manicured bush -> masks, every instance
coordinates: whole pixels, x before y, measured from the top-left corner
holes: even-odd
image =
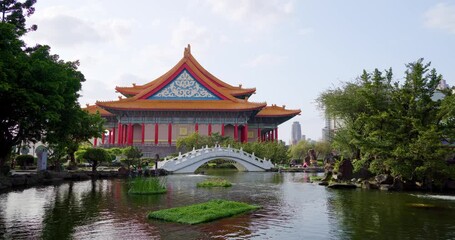
[[[224,179],[220,178],[210,178],[198,183],[197,182],[197,187],[231,187],[232,185],[230,182]]]
[[[20,155],[16,157],[16,164],[20,165],[23,169],[24,168],[27,166],[33,165],[34,163],[34,157],[31,155]]]
[[[188,206],[184,207],[180,207],[162,210],[151,212],[147,215],[149,219],[157,219],[174,222],[191,224],[195,224],[212,221],[218,219],[233,216],[242,213],[258,209],[260,208],[259,206],[251,205],[245,203],[232,201],[222,200],[212,200],[207,202]]]
[[[165,185],[165,181],[161,178],[154,177],[150,177],[148,178],[137,178],[133,180],[130,181],[130,188],[128,192],[130,194],[140,194],[144,195],[149,194],[157,194],[166,193],[167,191]]]

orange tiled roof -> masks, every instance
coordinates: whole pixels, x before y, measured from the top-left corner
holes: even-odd
[[[186,101],[172,100],[165,100],[131,99],[122,99],[118,101],[102,102],[97,102],[96,104],[101,107],[106,109],[129,110],[145,110],[158,111],[162,110],[201,111],[209,111],[220,110],[227,111],[250,110],[257,110],[261,109],[266,106],[266,103],[255,103],[251,102],[243,101],[234,102],[229,100],[212,100],[204,101],[190,100]]]
[[[297,110],[285,109],[285,106],[281,107],[280,107],[276,105],[271,105],[273,106],[267,106],[260,111],[256,116],[257,117],[278,117],[293,116],[297,115],[301,113],[301,110]]]
[[[85,110],[91,114],[95,114],[98,113],[102,116],[113,116],[115,115],[111,113],[104,109],[99,107],[100,106],[94,105],[88,105],[87,103],[86,108],[81,108],[84,110]]]
[[[185,64],[191,67],[191,70],[197,73],[196,77],[204,79],[218,87],[222,89],[228,94],[235,96],[249,95],[253,94],[257,90],[254,88],[242,88],[241,85],[237,87],[228,84],[224,82],[217,78],[200,65],[200,63],[191,55],[190,46],[188,45],[184,52],[184,57],[172,68],[167,72],[158,78],[146,84],[142,85],[135,85],[135,84],[131,87],[120,87],[118,86],[114,89],[118,92],[125,95],[135,95],[146,89],[148,89],[154,86],[158,86],[163,79],[167,79]]]

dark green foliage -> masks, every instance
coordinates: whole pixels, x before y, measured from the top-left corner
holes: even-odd
[[[111,156],[109,154],[105,149],[101,148],[87,148],[85,152],[82,157],[83,159],[87,161],[92,162],[92,171],[94,171],[95,172],[99,162],[105,162],[109,161]]]
[[[29,166],[34,164],[34,160],[35,160],[33,156],[31,155],[20,155],[16,157],[16,164],[20,165],[22,167]]]
[[[29,31],[33,31],[37,29],[37,25],[33,25],[28,29],[26,28],[25,21],[26,23],[25,17],[29,17],[34,13],[35,9],[33,6],[36,2],[36,0],[16,1],[18,0],[0,0],[0,18],[2,23],[9,23],[15,26],[15,30],[18,35],[22,35]]]
[[[451,91],[441,91],[445,95],[445,99],[432,99],[436,92],[436,88],[442,77],[434,69],[430,69],[430,64],[423,63],[423,58],[418,61],[408,64],[403,83],[392,83],[392,71],[388,70],[384,74],[376,69],[373,73],[364,72],[360,78],[354,83],[347,83],[342,87],[327,91],[321,94],[318,100],[328,115],[342,120],[343,124],[336,134],[333,140],[333,145],[341,150],[344,155],[355,160],[354,165],[356,169],[367,166],[374,174],[389,173],[404,180],[425,181],[431,180],[437,185],[449,177],[455,177],[455,171],[453,167],[448,167],[445,161],[452,150],[442,145],[444,141],[454,141],[455,118],[453,96]]]
[[[41,140],[46,134],[50,143],[59,142],[61,138],[68,139],[70,134],[80,133],[85,126],[75,129],[73,122],[84,117],[77,102],[79,96],[78,92],[81,88],[81,83],[85,80],[83,75],[77,70],[78,62],[67,62],[60,60],[58,56],[50,54],[50,46],[38,46],[24,50],[25,44],[20,40],[14,25],[7,23],[0,23],[0,102],[9,104],[0,104],[0,132],[0,167],[8,159],[12,148],[22,142],[35,142]],[[56,149],[54,153],[66,153],[61,149]],[[66,147],[68,141],[61,141]],[[63,131],[64,127],[68,127],[68,132]],[[61,157],[57,156],[53,158],[59,159]]]
[[[179,138],[177,141],[177,148],[184,152],[187,151],[191,151],[193,148],[198,149],[202,148],[206,146],[213,147],[216,143],[224,147],[230,146],[238,149],[243,148],[244,151],[250,153],[254,153],[256,157],[270,159],[273,163],[287,162],[289,158],[287,152],[287,148],[283,143],[277,142],[253,142],[245,143],[235,142],[232,138],[228,137],[223,137],[216,133],[212,134],[212,136],[202,136],[197,133],[194,133],[184,138]]]
[[[233,216],[242,213],[258,209],[261,207],[239,202],[222,200],[211,200],[211,201],[203,203],[182,207],[168,209],[152,212],[148,214],[148,218],[157,219],[174,222],[192,224],[196,224],[216,220],[222,218]]]
[[[133,164],[134,165],[140,164],[139,163],[140,158],[143,156],[141,149],[131,146],[129,147],[123,149],[123,155],[127,158],[123,159],[123,160],[127,162],[128,167]]]
[[[231,187],[232,185],[232,183],[231,183],[225,179],[219,178],[210,178],[198,183],[197,182],[197,187],[209,187],[207,188],[214,187]]]
[[[147,195],[150,194],[160,194],[165,193],[167,192],[163,178],[153,177],[150,177],[146,178],[137,178],[133,180],[130,181],[129,186],[130,184],[130,188],[128,191],[129,194]]]

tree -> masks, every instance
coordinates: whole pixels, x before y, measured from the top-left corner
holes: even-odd
[[[104,121],[99,114],[91,114],[86,111],[82,110],[78,104],[74,104],[73,108],[67,108],[60,112],[61,118],[57,121],[53,122],[50,127],[50,131],[46,132],[45,140],[50,144],[50,148],[54,149],[58,149],[63,153],[67,154],[72,164],[75,164],[75,160],[74,153],[79,149],[79,145],[84,142],[88,142],[93,137],[101,137],[103,130],[103,125]],[[70,101],[69,104],[78,102]]]
[[[22,2],[15,0],[0,0],[0,5],[1,23],[9,23],[14,25],[16,33],[20,36],[24,34],[30,30],[34,30],[38,29],[36,25],[32,25],[29,29],[26,28],[25,23],[26,22],[25,17],[28,17],[34,13],[35,9],[33,6],[36,2],[36,0],[27,0]]]
[[[303,141],[300,141],[296,144],[291,146],[289,150],[289,153],[292,159],[294,159],[303,160],[307,154],[310,149],[314,148],[314,144],[313,144],[310,142],[305,140],[301,140]]]
[[[111,156],[110,155],[105,149],[101,148],[87,148],[84,154],[83,155],[83,159],[92,163],[92,171],[95,172],[96,172],[97,167],[100,162],[104,162],[109,161]]]
[[[138,148],[133,146],[129,146],[131,147],[128,147],[123,150],[123,154],[125,155],[126,159],[125,159],[128,163],[128,169],[131,164],[133,164],[139,162],[140,158],[143,156],[142,151]]]
[[[333,146],[341,148],[341,152],[350,152],[353,158],[363,166],[368,166],[373,173],[390,173],[405,180],[426,181],[434,181],[439,183],[453,174],[453,167],[446,167],[445,160],[450,150],[442,144],[445,139],[453,142],[455,125],[453,106],[453,97],[449,91],[442,92],[447,96],[443,99],[433,99],[439,82],[443,78],[434,69],[430,69],[430,63],[423,64],[423,58],[418,61],[408,64],[403,84],[398,82],[392,83],[392,70],[387,70],[384,74],[376,69],[372,74],[364,71],[361,77],[354,83],[345,83],[342,87],[323,92],[318,99],[321,108],[325,109],[326,114],[342,119],[344,125],[335,136]]]
[[[0,102],[9,104],[0,105],[0,133],[0,168],[8,160],[13,147],[23,142],[36,142],[42,140],[44,135],[59,131],[56,126],[65,124],[64,118],[70,119],[75,116],[72,111],[79,111],[77,101],[79,96],[78,92],[81,88],[81,83],[85,80],[83,74],[77,70],[78,62],[67,62],[60,60],[58,55],[51,55],[49,46],[38,46],[31,48],[26,48],[25,44],[19,39],[21,32],[16,25],[11,24],[3,18],[0,24]],[[10,6],[11,1],[2,1],[2,9],[5,10],[5,6]],[[21,11],[10,13],[9,10],[2,13],[16,14]]]

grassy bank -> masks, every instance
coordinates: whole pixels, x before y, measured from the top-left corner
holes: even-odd
[[[230,182],[224,179],[220,178],[210,178],[198,183],[197,182],[197,187],[231,187],[232,185]]]
[[[167,190],[166,190],[164,181],[160,178],[154,177],[151,177],[147,178],[137,178],[133,180],[130,181],[130,188],[128,192],[130,194],[157,194],[166,193]]]
[[[212,200],[207,202],[188,206],[168,209],[148,213],[148,218],[153,219],[157,219],[174,222],[191,224],[195,224],[212,221],[218,219],[228,217],[245,212],[255,210],[261,208],[258,206],[250,205],[245,203],[232,201],[220,200]]]

